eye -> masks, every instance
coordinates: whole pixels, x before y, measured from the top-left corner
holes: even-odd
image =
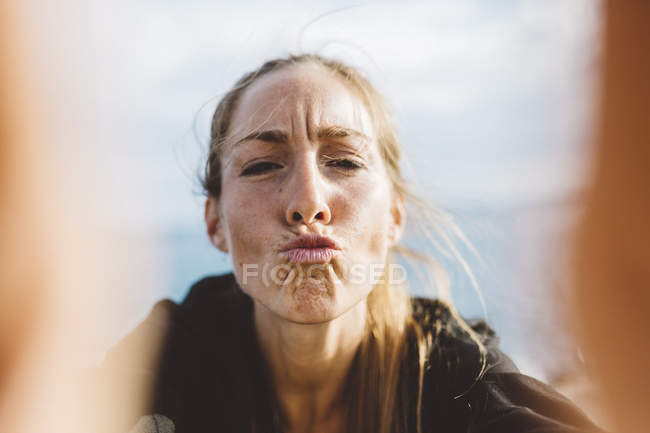
[[[255,163],[246,168],[242,171],[241,176],[252,176],[265,173],[273,169],[278,168],[282,168],[282,166],[276,163],[265,161],[263,162]]]
[[[327,164],[328,166],[332,166],[346,170],[353,170],[363,168],[361,164],[349,159],[341,158],[343,159],[333,159],[328,161]]]

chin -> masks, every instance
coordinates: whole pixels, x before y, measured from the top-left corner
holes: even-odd
[[[351,284],[345,280],[341,280],[334,270],[335,266],[329,264],[313,265],[295,265],[283,264],[285,273],[274,278],[260,279],[265,290],[256,291],[258,296],[252,295],[270,310],[284,319],[294,323],[307,324],[315,324],[328,322],[337,318],[356,305],[368,293]]]
[[[288,301],[288,319],[295,322],[304,323],[320,323],[332,320],[337,317],[340,313],[335,290],[331,282],[320,279],[306,279],[296,286],[287,294],[290,298]]]

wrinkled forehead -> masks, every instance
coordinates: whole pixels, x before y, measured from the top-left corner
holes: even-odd
[[[230,142],[234,142],[259,129],[276,129],[284,131],[289,135],[306,134],[311,137],[318,128],[324,126],[337,126],[356,130],[369,137],[374,137],[371,117],[359,93],[334,73],[318,65],[307,64],[288,67],[268,74],[259,78],[244,91],[231,118],[229,133]]]

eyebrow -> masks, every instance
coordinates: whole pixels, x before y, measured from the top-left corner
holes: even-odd
[[[371,140],[368,136],[354,129],[338,126],[325,126],[318,129],[317,137],[322,139],[325,138],[336,138],[355,137],[360,138],[364,140]]]
[[[237,144],[245,141],[252,140],[259,140],[267,142],[283,144],[288,142],[288,135],[283,131],[273,129],[275,130],[269,130],[255,131],[251,133],[237,142]]]
[[[319,139],[336,138],[357,137],[366,140],[371,140],[368,136],[354,129],[340,126],[324,126],[319,128],[318,127],[317,136]],[[288,143],[289,139],[288,134],[281,130],[275,129],[270,130],[254,131],[238,141],[236,144],[250,140],[259,140],[271,143],[284,144]]]

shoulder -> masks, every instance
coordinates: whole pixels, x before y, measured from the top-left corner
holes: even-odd
[[[196,282],[190,289],[183,302],[179,305],[175,319],[179,325],[189,328],[194,332],[200,333],[207,332],[214,332],[216,326],[217,330],[220,324],[228,323],[228,318],[233,317],[240,318],[248,312],[252,305],[250,298],[241,290],[232,273],[206,277]]]
[[[216,383],[221,387],[231,384],[226,376],[237,367],[232,365],[235,359],[241,359],[240,352],[246,349],[244,345],[248,339],[248,322],[251,305],[250,299],[239,288],[232,274],[205,277],[191,286],[183,302],[177,303],[167,299],[157,302],[147,317],[128,335],[109,351],[101,368],[103,374],[111,374],[132,382],[135,376],[144,378],[140,382],[151,384],[153,394],[145,413],[157,413],[169,417],[179,429],[185,425],[185,419],[194,417],[194,411],[210,413],[209,408],[202,405],[215,401]],[[142,357],[142,348],[150,346],[152,339],[159,342],[156,356]],[[134,425],[137,419],[132,419],[130,425]]]
[[[422,418],[424,431],[434,431],[442,426],[448,432],[459,431],[514,433],[533,432],[539,433],[582,432],[601,432],[579,408],[551,387],[531,377],[521,374],[511,359],[500,350],[498,334],[482,319],[464,320],[444,301],[420,298],[413,298],[413,318],[420,326],[425,337],[431,342],[424,372]]]
[[[199,334],[208,329],[215,331],[212,327],[217,319],[222,318],[226,315],[238,314],[241,310],[246,308],[248,299],[239,289],[232,273],[220,275],[205,277],[192,285],[182,303],[179,304],[169,299],[164,299],[157,302],[143,321],[107,353],[105,363],[114,363],[120,361],[130,353],[136,352],[142,347],[142,343],[158,335],[168,340],[170,336],[176,333],[191,334]]]
[[[412,298],[413,318],[427,341],[427,366],[432,374],[443,371],[447,378],[450,374],[455,377],[453,391],[460,394],[474,383],[476,378],[483,376],[487,372],[506,372],[519,373],[518,369],[511,359],[500,350],[498,334],[492,329],[484,319],[466,319],[461,317],[451,305],[444,301],[438,299],[420,298]]]

